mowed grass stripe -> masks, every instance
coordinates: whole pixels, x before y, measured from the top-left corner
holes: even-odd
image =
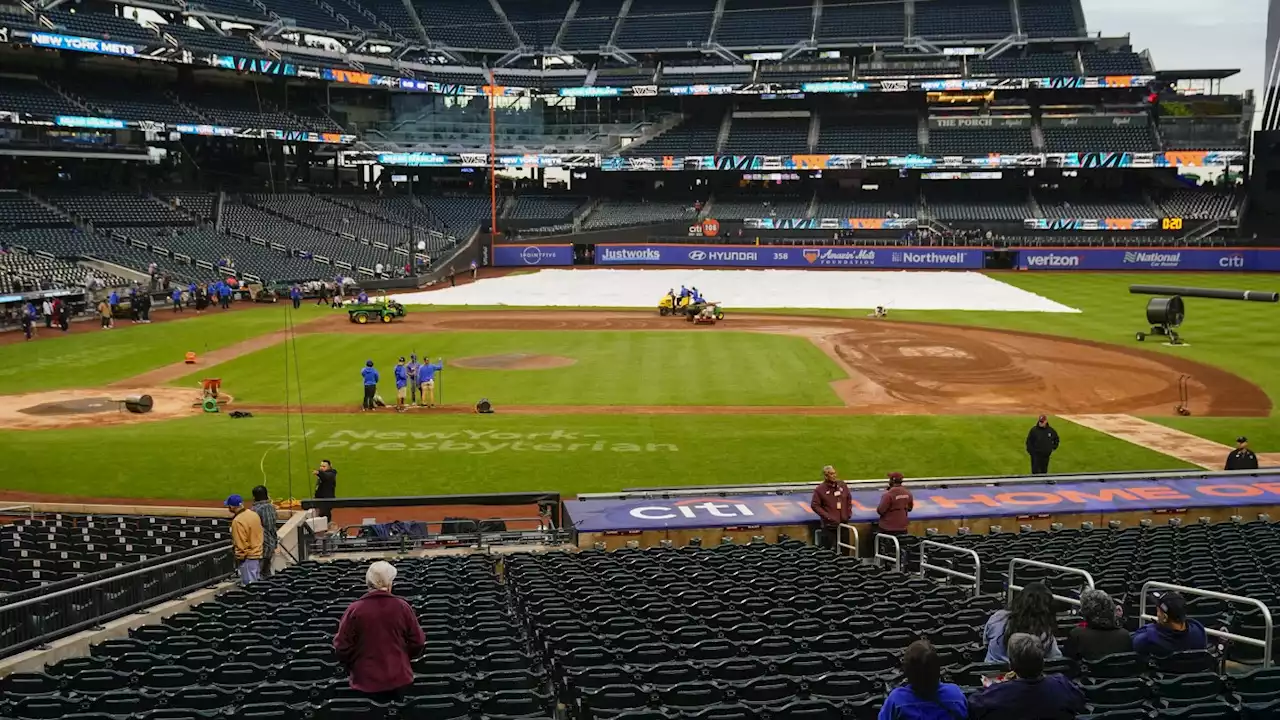
[[[170,422],[44,432],[0,434],[0,455],[7,459],[0,489],[97,497],[146,497],[217,500],[265,481],[275,497],[311,495],[311,469],[324,457],[339,469],[339,495],[347,497],[551,490],[568,495],[637,486],[817,482],[823,464],[834,464],[845,478],[875,478],[896,470],[910,477],[1025,473],[1028,469],[1023,443],[1030,419],[1017,417],[913,416],[644,416],[628,415],[506,416],[498,415],[306,415],[307,447],[301,442],[301,419],[295,413],[288,422],[295,442],[286,446],[286,417],[274,414],[234,421],[223,415],[194,417]],[[1065,422],[1057,422],[1063,448],[1053,457],[1053,472],[1070,472],[1189,468],[1172,458]]]
[[[656,331],[623,332],[561,331],[455,332],[396,335],[347,333],[297,336],[297,376],[290,364],[290,403],[297,404],[297,381],[307,405],[359,404],[363,363],[372,358],[381,376],[379,392],[387,400],[394,398],[393,370],[398,357],[414,353],[445,358],[447,369],[441,381],[445,401],[471,403],[484,396],[497,405],[675,405],[833,406],[841,403],[829,384],[846,376],[827,355],[805,338],[710,329],[704,333]],[[216,366],[225,390],[242,403],[285,404],[285,349],[283,345],[259,351]],[[493,370],[449,366],[449,361],[461,358],[512,354],[565,356],[577,361],[571,366],[543,370]],[[176,382],[184,386],[194,385],[211,370],[202,370]]]

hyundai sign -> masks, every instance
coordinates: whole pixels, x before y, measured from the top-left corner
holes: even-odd
[[[898,269],[926,268],[931,269],[979,269],[983,267],[984,255],[982,249],[963,249],[912,247],[901,248],[832,246],[796,247],[789,246],[681,245],[652,244],[644,245],[602,245],[596,246],[595,261],[596,265],[662,265],[712,267],[871,268]]]
[[[518,266],[523,267],[568,266],[573,264],[573,247],[569,245],[495,245],[493,249],[493,265],[501,267],[509,267]]]
[[[1123,249],[1062,248],[1058,249],[1022,249],[1018,255],[1018,265],[1021,269],[1035,271],[1086,270],[1178,270],[1201,271],[1280,271],[1280,250],[1160,248]]]

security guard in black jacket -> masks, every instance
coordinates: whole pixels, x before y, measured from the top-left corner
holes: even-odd
[[[1051,454],[1059,447],[1060,439],[1058,433],[1048,424],[1046,415],[1040,415],[1035,426],[1029,431],[1026,441],[1026,448],[1031,460],[1031,474],[1048,474],[1049,463]]]
[[[1241,436],[1237,438],[1237,448],[1229,454],[1225,466],[1225,470],[1255,470],[1259,467],[1256,454],[1248,448],[1248,444],[1247,437]]]

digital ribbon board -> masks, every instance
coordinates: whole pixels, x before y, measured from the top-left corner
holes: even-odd
[[[1242,480],[1231,478],[1183,478],[1162,480],[1093,482],[995,487],[932,488],[915,490],[911,520],[933,520],[1026,515],[1095,513],[1280,504],[1280,475],[1261,475]],[[753,525],[794,525],[818,522],[810,506],[811,495],[807,494],[693,497],[677,500],[657,499],[564,501],[571,526],[579,532],[638,531],[667,529]],[[878,521],[876,509],[882,490],[852,491],[852,524]]]

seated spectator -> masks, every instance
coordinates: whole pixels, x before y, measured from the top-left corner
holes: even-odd
[[[1042,646],[1042,654],[1051,660],[1063,657],[1055,639],[1056,623],[1052,595],[1043,583],[1033,582],[1025,586],[1012,600],[1009,609],[996,611],[989,619],[983,631],[983,643],[987,646],[986,663],[1008,661],[1006,648],[1010,637],[1018,633],[1027,633],[1040,639]]]
[[[878,714],[878,720],[963,720],[968,717],[966,700],[958,685],[940,682],[941,662],[933,646],[926,640],[918,640],[908,647],[903,658],[903,671],[908,683],[891,691]]]
[[[1107,592],[1095,589],[1087,589],[1081,595],[1081,613],[1085,622],[1070,630],[1065,643],[1064,656],[1070,659],[1092,661],[1111,654],[1129,652],[1133,649],[1132,641],[1128,632],[1119,626],[1117,618],[1117,606]]]
[[[969,698],[969,717],[973,720],[1071,720],[1085,710],[1085,697],[1081,689],[1068,678],[1060,674],[1044,675],[1043,671],[1045,658],[1042,639],[1025,633],[1016,633],[1009,638],[1007,649],[1011,673]]]
[[[1181,651],[1206,649],[1207,637],[1204,627],[1199,621],[1187,617],[1187,610],[1184,598],[1176,592],[1170,591],[1161,596],[1157,605],[1156,622],[1143,626],[1132,637],[1133,650],[1139,654],[1162,657]]]

